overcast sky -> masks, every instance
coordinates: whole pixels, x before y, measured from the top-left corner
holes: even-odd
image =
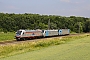
[[[38,14],[53,15],[68,16],[74,16],[89,17],[90,19],[90,0],[0,0],[0,12],[7,13],[33,13]]]

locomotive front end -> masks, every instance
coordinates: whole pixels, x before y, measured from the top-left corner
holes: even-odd
[[[15,38],[16,40],[20,40],[22,37],[22,33],[23,35],[24,30],[18,30],[16,33]]]

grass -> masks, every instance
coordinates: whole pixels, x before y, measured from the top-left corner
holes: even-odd
[[[67,43],[67,42],[72,40],[79,39],[90,36],[88,35],[80,35],[82,36],[77,36],[62,38],[64,39],[58,38],[56,38],[52,39],[52,38],[45,40],[35,41],[29,42],[25,42],[17,44],[4,45],[0,46],[0,58],[14,55],[18,54],[32,51],[42,49],[40,48],[51,46],[63,44]]]
[[[7,33],[0,32],[0,41],[7,41],[14,40],[15,33],[11,32],[7,32]]]
[[[9,46],[9,49],[8,48],[7,46],[7,49],[6,49],[6,46],[5,48],[7,51],[8,49],[9,53],[11,53],[9,50],[10,50],[11,50],[11,47],[14,51],[12,53],[16,53],[15,52],[16,50],[17,54],[19,52],[23,52],[24,50],[24,53],[26,49],[28,52],[22,54],[16,55],[10,57],[2,58],[0,60],[26,60],[24,59],[29,60],[90,60],[90,51],[89,53],[90,49],[90,36],[88,35],[81,35],[83,36],[79,36],[67,37],[63,39],[58,38],[51,40],[53,39],[45,40],[44,42],[42,41],[26,43],[23,44],[23,43],[18,46],[19,45],[15,45]],[[46,47],[48,48],[42,48],[41,50],[41,47]],[[0,49],[2,50],[1,47]],[[30,51],[33,50],[35,51]],[[48,45],[49,47],[47,47]]]

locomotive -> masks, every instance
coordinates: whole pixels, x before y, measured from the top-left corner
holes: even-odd
[[[15,37],[15,38],[17,41],[21,40],[32,39],[32,38],[45,37],[56,36],[65,35],[69,35],[70,33],[70,29],[65,29],[53,30],[23,30],[21,29],[17,31]]]

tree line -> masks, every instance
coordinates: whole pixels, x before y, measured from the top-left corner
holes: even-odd
[[[70,29],[71,31],[79,33],[80,32],[90,32],[90,18],[81,17],[77,17],[73,16],[68,17],[53,15],[47,15],[33,14],[29,13],[19,14],[10,13],[12,14],[6,13],[0,13],[0,32],[14,32],[20,29],[48,29],[48,25],[51,25],[49,26],[51,30],[52,29]]]

